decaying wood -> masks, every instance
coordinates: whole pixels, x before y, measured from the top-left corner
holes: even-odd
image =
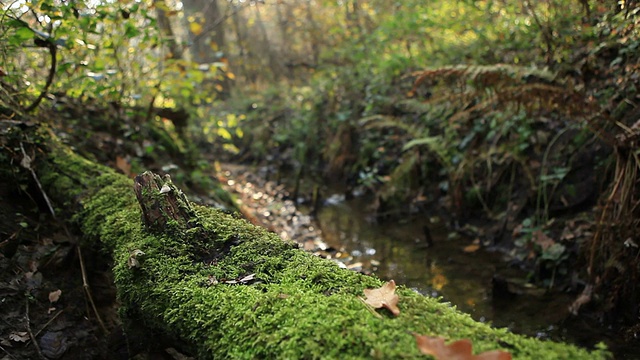
[[[158,175],[150,172],[146,172],[135,177],[134,184],[134,190],[142,211],[143,221],[149,230],[157,232],[161,232],[165,230],[167,222],[173,220],[185,228],[189,227],[189,221],[195,216],[187,198],[182,191],[175,187],[171,181],[170,176],[166,174],[163,179]]]

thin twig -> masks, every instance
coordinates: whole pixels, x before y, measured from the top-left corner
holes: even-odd
[[[375,310],[371,305],[367,304],[365,300],[362,297],[358,296],[358,298],[365,306],[367,310],[371,312],[374,316],[380,319],[383,319],[382,315],[381,315],[375,311]]]
[[[100,316],[92,296],[91,293],[90,288],[88,284],[83,258],[81,248],[78,244],[77,248],[81,269],[82,278],[83,284],[83,288],[88,298],[92,308],[96,316],[97,321],[99,322],[100,326],[104,333],[108,333],[105,325]]]
[[[10,354],[4,347],[0,346],[0,350],[4,351],[6,355],[10,357],[12,359],[17,359],[17,358]]]
[[[28,296],[25,300],[26,304],[26,308],[25,315],[26,320],[27,330],[30,336],[32,342],[38,354],[41,359],[47,360],[47,358],[43,355],[35,337],[31,329],[30,323],[29,310],[29,299]]]
[[[35,39],[43,42],[39,44],[36,40],[36,45],[40,47],[44,47],[48,49],[51,59],[51,63],[48,75],[45,84],[37,98],[36,98],[32,104],[24,109],[24,112],[29,112],[33,111],[47,94],[48,90],[52,83],[55,75],[57,64],[57,46],[54,39],[51,37],[43,39]],[[38,34],[38,32],[30,28],[26,23],[27,22],[22,22],[27,29],[31,30],[34,34]]]
[[[23,159],[21,162],[21,166],[22,166],[30,171],[34,180],[38,186],[39,189],[44,198],[50,212],[55,220],[57,220],[54,210],[49,198],[43,188],[35,172],[31,166],[32,161],[31,157],[27,155],[22,142],[20,142],[20,147],[23,154]]]
[[[62,313],[63,313],[64,310],[61,310],[58,312],[48,321],[42,327],[37,333],[36,331],[35,337],[36,337],[52,322]]]

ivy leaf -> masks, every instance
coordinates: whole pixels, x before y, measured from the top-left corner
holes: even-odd
[[[501,350],[497,350],[486,352],[476,355],[472,355],[472,344],[470,340],[466,339],[459,340],[447,345],[445,343],[445,339],[441,337],[431,337],[423,335],[414,334],[418,348],[422,354],[431,355],[437,360],[511,360],[512,358],[510,353]]]
[[[399,299],[398,295],[395,292],[396,285],[394,280],[391,280],[379,288],[375,289],[364,289],[364,293],[366,297],[365,303],[375,308],[379,308],[384,307],[391,311],[396,317],[400,312],[399,308],[397,306]]]

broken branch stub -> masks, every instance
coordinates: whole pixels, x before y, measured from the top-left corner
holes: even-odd
[[[171,222],[181,228],[186,229],[191,227],[189,222],[195,215],[185,195],[172,182],[169,175],[165,175],[163,179],[158,175],[148,171],[136,176],[134,183],[134,189],[137,199],[142,211],[143,221],[149,231],[156,232],[164,232],[168,223]]]

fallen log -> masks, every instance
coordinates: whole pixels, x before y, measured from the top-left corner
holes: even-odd
[[[423,358],[414,335],[440,336],[450,341],[470,338],[475,353],[501,349],[518,359],[598,359],[608,357],[605,350],[588,351],[571,345],[528,338],[478,322],[438,299],[420,295],[410,289],[399,287],[397,309],[392,312],[385,308],[375,309],[364,300],[364,290],[380,288],[383,282],[379,279],[340,268],[332,262],[308,254],[273,234],[232,215],[193,203],[166,177],[145,173],[132,180],[109,169],[78,156],[43,126],[4,132],[3,149],[26,147],[27,151],[16,151],[0,158],[5,168],[23,162],[22,168],[36,172],[44,190],[51,198],[58,212],[81,232],[85,241],[98,241],[113,258],[115,283],[125,322],[135,322],[154,334],[162,334],[183,351],[200,359],[313,358]]]

